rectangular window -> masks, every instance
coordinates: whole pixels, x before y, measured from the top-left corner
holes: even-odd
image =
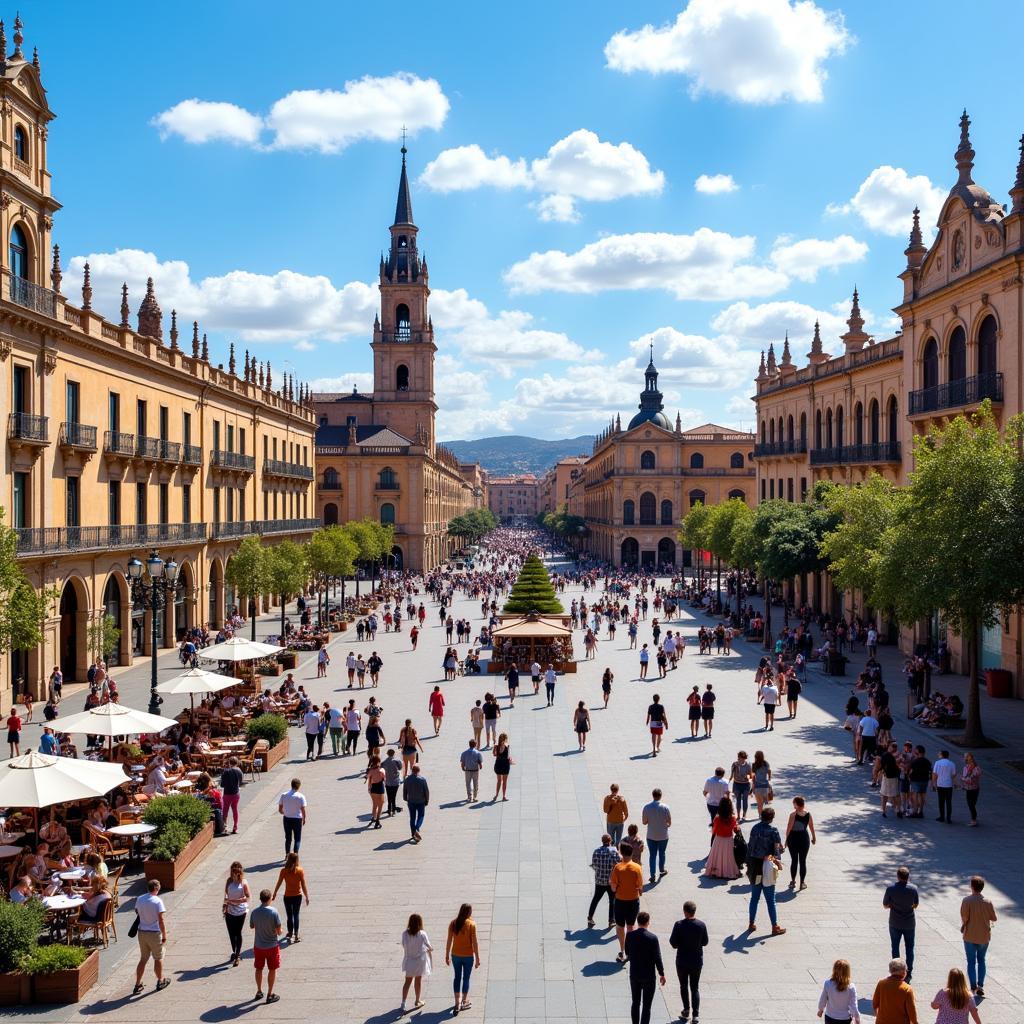
[[[272,458],[277,461],[278,455],[278,441],[276,437],[272,440],[272,447],[273,453]]]
[[[136,524],[144,526],[147,522],[147,484],[139,481],[136,485]]]
[[[219,420],[215,420],[213,423],[213,446],[214,450],[221,450],[221,446],[220,442],[221,436],[221,424]]]
[[[238,513],[239,521],[244,522],[246,518],[245,503],[245,490],[240,488],[238,491]]]
[[[264,460],[268,460],[268,436],[264,434],[263,439],[263,456]]]
[[[18,413],[29,413],[31,404],[30,395],[30,387],[29,368],[22,365],[14,365],[12,404],[13,412]]]
[[[80,526],[80,478],[76,476],[68,476],[65,481],[66,487],[66,527],[73,528]]]
[[[13,502],[11,526],[15,528],[26,528],[29,524],[29,474],[25,472],[14,472],[13,477]]]
[[[166,525],[169,521],[169,484],[162,482],[159,486],[159,524]]]
[[[80,386],[78,382],[72,381],[66,381],[66,402],[65,419],[70,424],[78,424],[80,421]]]
[[[221,519],[220,514],[220,487],[213,487],[213,519],[214,523],[220,523]]]
[[[269,501],[268,492],[264,490],[263,495],[263,519],[265,522],[268,518],[269,505]]]
[[[234,452],[234,427],[232,424],[228,424],[226,429],[227,445],[227,452]]]
[[[120,481],[110,481],[108,484],[108,523],[112,526],[116,526],[121,524],[121,485]]]
[[[278,517],[278,495],[276,491],[273,494],[273,518],[275,521]]]
[[[240,454],[245,455],[246,453],[246,432],[244,428],[239,428],[239,450]]]
[[[159,411],[159,421],[160,439],[165,441],[169,440],[169,412],[167,406],[160,406]]]
[[[182,489],[182,521],[185,523],[192,523],[191,512],[191,484],[183,484]]]
[[[234,522],[234,488],[228,487],[226,490],[226,522]]]
[[[790,503],[794,501],[794,481],[792,477],[787,480],[787,499]]]
[[[138,399],[137,402],[137,413],[136,432],[139,437],[147,436],[147,404],[145,400]]]
[[[108,429],[112,432],[120,432],[120,397],[118,393],[110,392],[108,395]]]
[[[775,482],[773,478],[769,483],[769,494],[771,499],[774,499],[775,495]]]
[[[187,446],[192,445],[192,430],[191,432],[192,422],[191,413],[184,411],[182,423],[182,443]]]
[[[800,481],[800,498],[801,502],[806,501],[807,491],[807,478],[802,477]]]

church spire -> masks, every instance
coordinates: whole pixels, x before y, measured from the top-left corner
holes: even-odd
[[[847,321],[848,331],[842,335],[841,339],[844,343],[846,352],[848,353],[861,350],[870,339],[863,329],[865,323],[860,311],[858,289],[854,287],[850,316]]]
[[[811,348],[808,354],[808,360],[810,364],[815,364],[827,361],[828,355],[824,353],[820,332],[820,322],[816,321],[814,327],[814,333]]]
[[[782,356],[780,363],[780,367],[791,367],[793,364],[788,337],[788,330],[785,334]]]
[[[969,135],[970,120],[965,108],[960,119],[960,142],[955,154],[956,165],[959,175],[958,184],[967,185],[973,182],[971,175],[975,153],[972,147]]]
[[[403,128],[402,162],[394,225],[414,225],[411,197],[406,164],[407,149],[405,145],[405,129]]]
[[[920,209],[916,206],[913,211],[913,219],[908,246],[905,252],[908,270],[920,267],[927,252],[927,248],[923,243],[923,238],[920,223]]]

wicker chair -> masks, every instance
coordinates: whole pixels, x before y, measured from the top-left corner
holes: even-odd
[[[100,917],[95,920],[85,920],[79,915],[69,920],[68,925],[69,932],[73,936],[86,931],[92,931],[97,940],[102,939],[105,949],[109,944],[109,933],[113,932],[114,940],[117,941],[116,926],[114,922],[114,899],[112,894],[110,899],[104,901]]]
[[[256,742],[251,752],[239,757],[239,766],[243,773],[248,773],[252,781],[258,781],[261,770],[261,762],[270,749],[269,741],[261,739]]]

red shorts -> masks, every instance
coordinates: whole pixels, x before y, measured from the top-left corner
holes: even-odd
[[[280,949],[279,945],[269,948],[254,947],[254,966],[256,970],[261,970],[265,967],[270,970],[277,970],[280,966],[281,960]]]

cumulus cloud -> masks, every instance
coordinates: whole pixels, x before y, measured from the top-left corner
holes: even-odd
[[[832,214],[857,214],[869,228],[887,235],[896,236],[908,235],[911,227],[913,208],[920,207],[922,228],[930,232],[937,221],[946,193],[934,185],[926,175],[911,175],[902,168],[883,165],[872,170],[849,201],[841,204],[829,204],[825,211]]]
[[[842,54],[851,41],[840,12],[825,12],[810,0],[691,0],[673,23],[659,27],[647,25],[636,31],[623,30],[615,34],[604,48],[608,67],[622,72],[679,73],[690,78],[692,94],[714,93],[745,103],[774,103],[789,99],[801,102],[821,102],[824,83],[827,75],[823,64],[832,56]]]
[[[666,325],[629,342],[630,349],[640,358],[645,358],[650,346],[654,346],[655,358],[659,372],[667,381],[677,383],[684,388],[732,389],[751,381],[756,374],[759,361],[759,350],[745,348],[736,340],[727,336],[711,338],[682,332]]]
[[[313,391],[321,393],[350,393],[354,386],[358,391],[368,393],[373,390],[373,373],[351,372],[336,376],[315,378],[309,382]]]
[[[440,192],[462,191],[487,186],[506,189],[519,188],[542,193],[544,197],[535,205],[542,220],[573,221],[579,219],[574,200],[609,201],[628,196],[660,193],[664,186],[664,173],[651,168],[645,155],[627,142],[616,144],[603,141],[592,131],[580,128],[552,145],[545,156],[534,159],[528,164],[524,158],[513,159],[500,154],[488,155],[476,144],[445,150],[425,167],[420,180],[425,186]]]
[[[700,193],[714,195],[730,193],[738,190],[739,186],[730,174],[716,174],[712,175],[701,174],[694,183],[695,190]]]
[[[818,309],[805,303],[785,300],[751,305],[746,302],[733,303],[713,317],[710,324],[713,329],[741,344],[761,348],[772,342],[778,342],[788,334],[795,349],[803,344],[805,339],[809,347],[815,322],[819,322],[823,338],[837,337],[847,329],[845,320],[849,313],[849,299],[844,306],[838,302],[831,310]],[[794,350],[794,360],[799,358]]]
[[[640,233],[607,236],[571,254],[556,249],[534,254],[510,267],[504,277],[513,292],[535,293],[545,291],[592,293],[614,289],[663,289],[679,298],[718,301],[772,294],[788,285],[788,275],[773,267],[750,264],[756,245],[754,236],[734,236],[702,227],[692,234]]]
[[[368,76],[345,83],[344,89],[295,90],[275,102],[265,117],[230,103],[193,99],[182,101],[152,119],[164,138],[175,134],[192,143],[224,140],[266,149],[310,149],[332,154],[361,139],[394,140],[400,138],[404,126],[413,135],[424,129],[438,130],[444,123],[451,105],[437,81],[402,72],[383,77]],[[265,131],[270,133],[269,141],[263,138]]]
[[[822,269],[834,270],[841,266],[862,260],[868,252],[868,245],[844,234],[830,240],[806,239],[792,242],[787,238],[778,239],[771,253],[771,261],[776,268],[789,276],[805,282],[814,282]]]

